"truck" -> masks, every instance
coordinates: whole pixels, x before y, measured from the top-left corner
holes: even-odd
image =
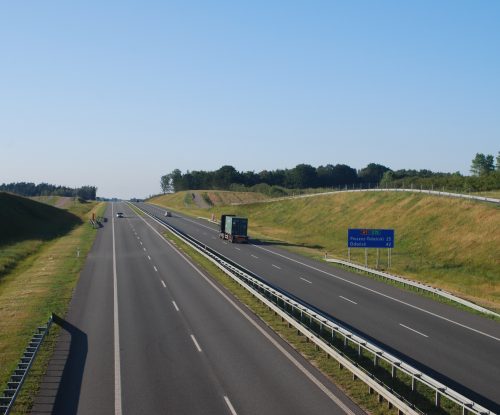
[[[227,240],[233,243],[248,243],[248,237],[247,233],[248,227],[248,219],[243,217],[238,217],[234,215],[222,214],[220,222],[220,227],[219,238]]]

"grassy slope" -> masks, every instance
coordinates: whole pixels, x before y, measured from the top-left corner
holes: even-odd
[[[80,217],[70,212],[62,210],[18,196],[0,192],[0,279],[14,268],[23,259],[37,251],[44,241],[50,240],[66,233],[81,222]]]
[[[97,232],[86,223],[92,211],[102,212],[104,205],[95,203],[76,204],[70,208],[70,212],[15,196],[0,194],[0,215],[2,226],[2,236],[0,248],[1,258],[10,262],[0,281],[0,369],[0,388],[2,388],[15,366],[34,329],[45,322],[52,311],[64,315],[80,270]],[[81,256],[76,258],[76,248],[80,248]],[[8,259],[4,252],[11,252]]]
[[[185,194],[181,193],[154,198],[151,202],[198,216],[208,217],[212,213],[218,215],[222,212],[248,216],[251,236],[272,238],[298,247],[310,254],[320,256],[326,251],[331,255],[345,258],[347,254],[346,243],[347,227],[395,228],[396,232],[396,247],[393,253],[393,266],[392,271],[451,291],[496,310],[500,310],[500,208],[489,204],[426,195],[399,193],[348,193],[270,203],[228,207],[216,206],[208,210],[197,209],[186,201]],[[354,260],[364,261],[364,251],[360,249],[352,252]],[[370,250],[370,265],[374,266],[375,252]],[[385,258],[382,254],[382,265]]]

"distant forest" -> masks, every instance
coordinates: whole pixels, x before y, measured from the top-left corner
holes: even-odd
[[[300,164],[291,169],[264,170],[258,173],[251,171],[239,172],[232,166],[226,165],[215,171],[188,171],[183,174],[178,168],[160,178],[161,189],[163,193],[198,189],[215,190],[255,191],[277,196],[286,193],[284,189],[350,188],[397,187],[433,188],[465,192],[495,190],[500,189],[500,151],[495,160],[492,155],[476,154],[471,164],[471,176],[465,176],[458,172],[452,173],[443,173],[426,170],[418,170],[404,169],[395,171],[381,164],[371,163],[359,170],[344,164],[329,164],[325,166],[314,167],[307,164]]]
[[[14,193],[25,197],[42,196],[56,196],[77,197],[86,200],[96,200],[97,187],[91,186],[83,186],[79,188],[72,188],[44,183],[37,184],[29,182],[17,182],[19,183],[0,184],[0,191]]]

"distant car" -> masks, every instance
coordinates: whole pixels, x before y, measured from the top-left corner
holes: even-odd
[[[116,215],[116,217],[121,218],[125,217],[123,216],[125,215],[121,212],[117,212]]]
[[[165,217],[172,217],[172,215],[170,211],[166,211],[164,214]]]

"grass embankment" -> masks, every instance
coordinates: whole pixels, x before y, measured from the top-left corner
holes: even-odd
[[[92,213],[103,214],[105,206],[103,203],[90,202],[73,204],[67,211],[12,195],[0,194],[0,248],[3,273],[0,279],[0,366],[0,392],[4,388],[21,355],[28,343],[35,328],[45,323],[52,312],[64,316],[80,271],[95,238],[96,230],[91,228],[88,221]],[[29,409],[32,399],[49,358],[51,350],[55,337],[54,331],[50,336],[42,354],[37,357],[34,370],[18,401],[16,413],[23,413]],[[80,256],[75,255],[80,248]]]
[[[325,254],[345,259],[347,255],[346,241],[348,228],[395,228],[396,247],[393,251],[391,272],[412,278],[455,293],[460,296],[500,312],[500,208],[492,204],[419,194],[386,192],[344,193],[307,198],[234,206],[219,205],[206,209],[200,209],[189,203],[186,191],[154,198],[150,202],[195,216],[210,217],[212,213],[217,217],[222,213],[232,213],[248,217],[250,236],[282,242],[284,246],[318,258]],[[351,259],[364,263],[364,249],[352,249]],[[375,267],[375,252],[370,250],[369,265]],[[380,265],[383,270],[386,263],[385,251],[381,251]]]

